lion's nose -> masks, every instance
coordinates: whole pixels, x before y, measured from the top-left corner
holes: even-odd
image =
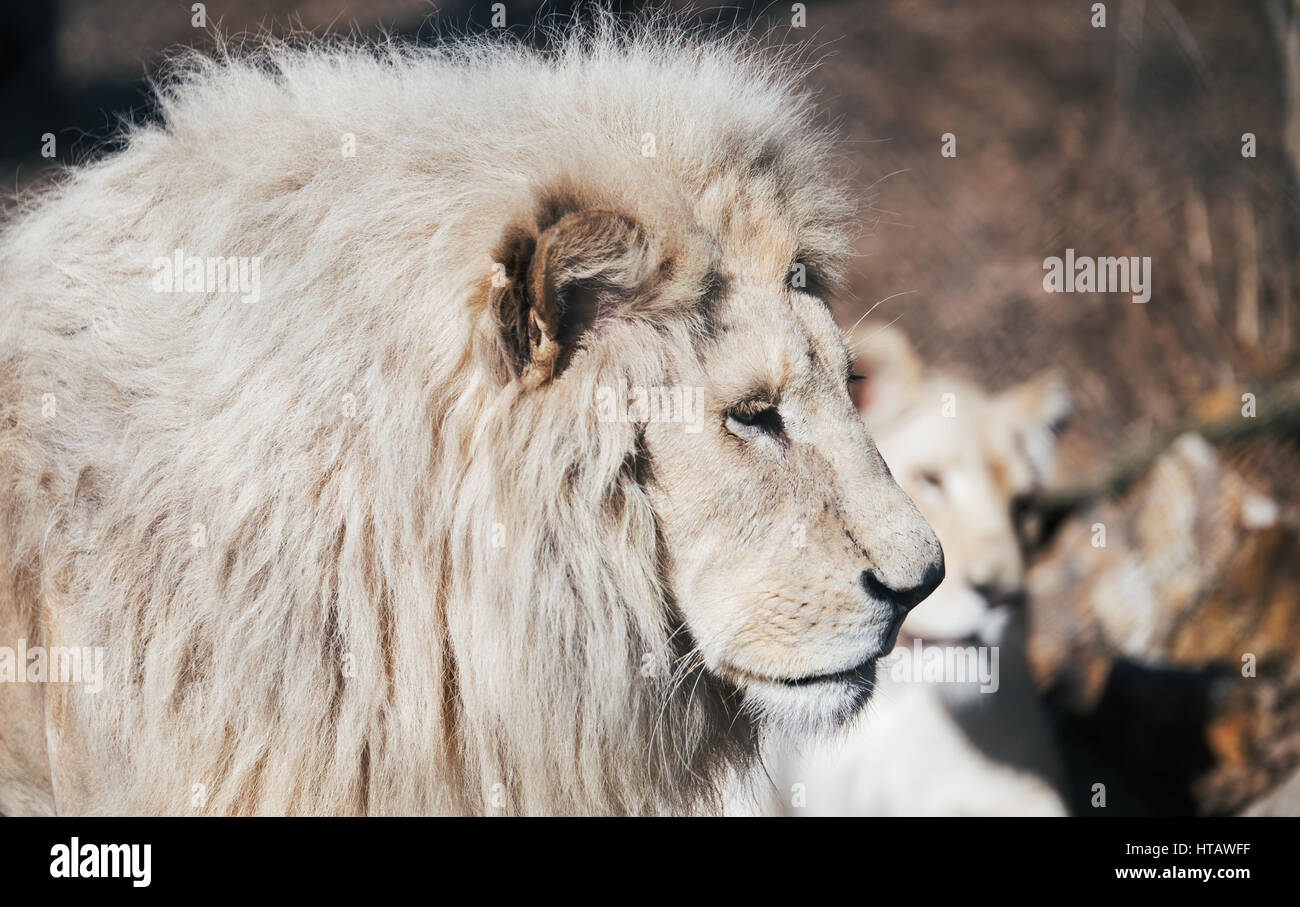
[[[895,588],[881,581],[874,570],[863,570],[860,580],[867,593],[877,600],[891,603],[901,614],[905,614],[931,594],[943,580],[946,573],[942,554],[939,559],[928,566],[920,582],[907,588]]]

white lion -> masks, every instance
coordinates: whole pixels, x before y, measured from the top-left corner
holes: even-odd
[[[931,529],[892,480],[849,401],[845,346],[820,295],[845,252],[848,205],[826,175],[829,146],[792,71],[743,46],[686,40],[661,27],[615,28],[606,20],[540,54],[506,42],[461,42],[435,49],[271,46],[246,55],[190,59],[161,85],[161,124],[134,128],[124,151],[72,172],[0,237],[0,644],[102,646],[105,689],[96,695],[70,684],[0,684],[0,811],[80,813],[632,813],[715,808],[723,775],[753,754],[761,727],[816,728],[839,724],[865,701],[875,658],[890,650],[902,616],[942,579],[941,551]],[[643,408],[641,389],[691,406]]]

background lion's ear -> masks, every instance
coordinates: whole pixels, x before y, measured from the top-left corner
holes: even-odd
[[[850,387],[855,405],[870,425],[882,425],[897,415],[911,400],[910,392],[922,382],[923,366],[904,333],[894,327],[864,326],[858,327],[848,341],[854,357],[853,370],[863,378]]]
[[[1023,440],[1026,453],[1041,480],[1051,475],[1057,437],[1068,421],[1072,408],[1069,387],[1063,375],[1055,370],[1049,370],[999,393],[997,402],[1009,416]]]
[[[649,244],[641,228],[624,216],[605,210],[581,210],[562,217],[534,239],[527,231],[514,231],[503,240],[506,285],[493,287],[493,306],[499,318],[504,343],[516,373],[532,383],[542,383],[562,371],[583,334],[645,282],[653,272]]]

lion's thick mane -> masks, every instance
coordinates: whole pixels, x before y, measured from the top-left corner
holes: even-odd
[[[629,30],[603,23],[540,53],[506,41],[464,41],[437,48],[265,45],[255,51],[183,59],[160,84],[160,122],[132,128],[124,150],[72,172],[9,226],[0,242],[0,607],[28,644],[103,646],[107,671],[103,693],[51,685],[42,704],[52,732],[53,793],[60,811],[114,813],[607,813],[693,810],[714,802],[721,772],[753,752],[755,731],[715,681],[671,660],[683,651],[653,512],[640,481],[635,426],[598,425],[595,388],[671,385],[673,357],[690,346],[688,320],[655,335],[615,331],[587,370],[539,393],[524,390],[496,360],[500,321],[487,303],[496,250],[510,225],[531,222],[556,191],[653,206],[632,174],[649,168],[684,199],[774,154],[805,180],[810,222],[826,212],[826,246],[834,245],[839,200],[818,182],[827,148],[793,76],[742,45],[685,39],[657,26]],[[157,258],[184,255],[260,257],[260,301],[207,292],[160,294],[152,286]]]

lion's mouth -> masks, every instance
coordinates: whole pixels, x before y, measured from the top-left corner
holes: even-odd
[[[780,678],[776,682],[788,686],[800,687],[824,683],[850,684],[863,683],[869,683],[874,680],[877,659],[872,657],[849,669],[837,672],[811,675],[794,678]]]
[[[873,656],[846,670],[793,677],[776,677],[759,674],[730,666],[730,671],[746,681],[785,687],[810,687],[823,684],[849,685],[869,685],[875,680],[877,657]]]

